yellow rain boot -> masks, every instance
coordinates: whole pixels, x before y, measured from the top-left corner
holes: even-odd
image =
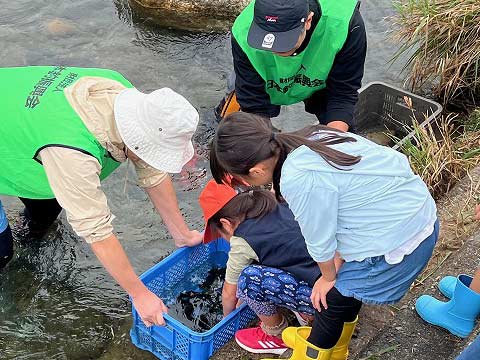
[[[282,339],[285,344],[291,349],[295,348],[297,335],[303,338],[304,339],[308,339],[309,336],[311,331],[311,327],[287,327],[282,333]]]
[[[358,321],[358,315],[355,320],[351,322],[345,322],[343,328],[342,333],[334,348],[332,355],[331,360],[347,360],[349,353],[348,347],[352,337],[355,328]]]
[[[322,349],[310,343],[306,340],[310,334],[311,328],[309,327],[289,327],[282,332],[282,339],[287,346],[293,349],[292,355],[288,360],[330,360],[334,348],[328,349]],[[262,359],[265,360],[274,360],[272,359]]]
[[[347,360],[349,352],[348,347],[355,328],[358,321],[358,316],[354,321],[344,323],[343,329],[340,337],[337,343],[334,348],[330,360]],[[311,331],[311,327],[288,327],[283,331],[282,335],[282,339],[285,344],[290,348],[295,349],[299,338],[306,340],[309,336]],[[301,357],[297,358],[292,356],[292,360],[308,359],[308,357],[302,358]]]

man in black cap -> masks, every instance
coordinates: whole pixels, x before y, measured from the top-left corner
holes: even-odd
[[[354,110],[362,80],[366,50],[366,37],[364,24],[358,9],[360,4],[355,0],[253,0],[236,19],[232,29],[232,51],[235,74],[235,91],[229,94],[216,109],[217,115],[222,117],[233,111],[239,110],[257,114],[270,118],[278,116],[281,105],[289,105],[303,101],[307,112],[315,114],[320,123],[342,130],[354,130]]]

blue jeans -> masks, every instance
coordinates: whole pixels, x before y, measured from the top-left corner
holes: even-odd
[[[457,360],[476,360],[479,358],[480,350],[480,335],[478,335],[475,339],[456,359]]]
[[[431,256],[438,238],[439,230],[439,223],[437,219],[432,234],[425,239],[412,253],[408,255],[398,264],[388,264],[385,260],[385,256],[380,256],[368,258],[362,261],[345,262],[338,272],[335,287],[341,294],[347,297],[352,297],[365,303],[374,305],[395,303],[401,300],[401,299],[409,289],[411,285],[427,264]]]

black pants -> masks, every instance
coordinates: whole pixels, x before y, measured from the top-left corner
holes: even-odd
[[[62,209],[56,200],[57,199],[44,199],[40,200],[36,199],[31,199],[19,198],[25,206],[25,210],[24,214],[27,221],[26,222],[29,231],[28,236],[34,238],[39,238],[43,236],[58,216]],[[9,262],[13,255],[13,237],[9,225],[0,235],[0,270]]]
[[[10,261],[13,256],[13,238],[11,230],[9,226],[7,226],[7,227],[4,231],[0,233],[0,270]]]
[[[358,300],[352,297],[346,297],[340,294],[336,288],[331,289],[326,298],[328,309],[324,309],[323,306],[321,312],[316,311],[311,333],[308,341],[312,344],[322,349],[329,349],[335,346],[341,335],[344,323],[354,321],[360,310],[362,303]]]
[[[43,236],[51,225],[57,218],[62,209],[56,199],[33,199],[19,198],[25,206],[25,215],[29,229],[32,235],[37,236]]]

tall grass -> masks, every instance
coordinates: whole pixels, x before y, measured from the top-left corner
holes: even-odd
[[[469,126],[475,126],[475,131],[458,131],[458,122],[457,115],[438,118],[435,125],[429,124],[422,128],[415,118],[412,126],[405,130],[414,132],[414,136],[401,145],[401,151],[408,157],[413,170],[423,179],[434,198],[438,199],[448,192],[455,183],[465,176],[468,171],[480,163],[480,133],[477,129],[480,117],[468,119]]]
[[[395,26],[393,37],[402,45],[393,60],[397,60],[401,55],[409,55],[404,70],[409,69],[408,79],[413,90],[417,90],[427,82],[432,82],[437,96],[445,103],[458,98],[463,99],[467,98],[475,104],[475,97],[480,95],[480,0],[401,0],[394,3],[398,13],[390,19]]]

